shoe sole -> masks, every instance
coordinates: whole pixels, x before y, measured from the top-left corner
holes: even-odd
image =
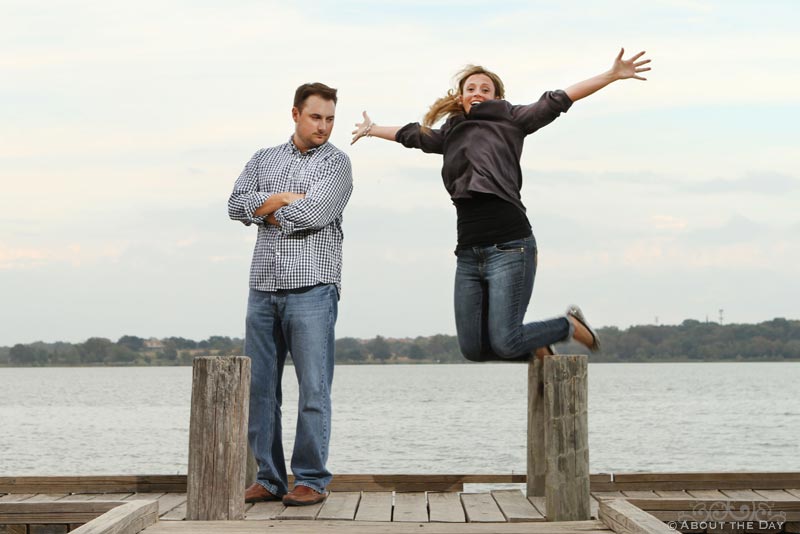
[[[599,337],[594,329],[588,324],[582,311],[578,306],[572,305],[567,310],[567,315],[573,317],[587,329],[592,337],[592,345],[588,347],[591,352],[598,352],[600,349]]]
[[[320,498],[309,501],[298,501],[290,499],[285,499],[282,501],[284,505],[289,506],[305,506],[317,504],[324,501],[326,499],[327,495]]]
[[[255,498],[249,499],[245,499],[245,503],[269,502],[279,501],[282,499],[281,498],[274,496],[273,497]]]

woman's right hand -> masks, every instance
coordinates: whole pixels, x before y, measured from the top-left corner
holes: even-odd
[[[352,131],[353,137],[351,143],[351,145],[355,143],[359,138],[363,137],[369,133],[370,129],[373,124],[366,111],[363,111],[362,114],[364,119],[362,123],[355,123],[356,129]]]

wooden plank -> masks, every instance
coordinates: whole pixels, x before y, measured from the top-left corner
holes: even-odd
[[[598,499],[593,496],[591,496],[590,508],[591,512],[591,519],[598,519],[599,517],[599,503]]]
[[[528,498],[529,502],[535,507],[540,514],[546,518],[546,499],[542,496],[533,496]]]
[[[698,499],[711,500],[728,500],[728,497],[720,491],[715,489],[693,489],[687,491],[691,496]]]
[[[69,531],[67,524],[30,524],[28,527],[28,534],[65,534]]]
[[[593,491],[592,494],[600,501],[607,499],[614,499],[625,498],[625,495],[620,491]]]
[[[312,505],[304,506],[286,506],[276,518],[279,520],[304,520],[306,521],[315,519],[323,506],[323,502]]]
[[[617,534],[672,534],[676,532],[656,518],[627,501],[620,499],[601,500],[599,514],[602,521]]]
[[[796,481],[789,480],[783,481],[762,481],[755,484],[749,480],[727,480],[723,481],[678,481],[622,483],[618,482],[595,484],[591,486],[592,492],[601,491],[649,490],[659,491],[664,490],[718,489],[716,490],[733,489],[784,489],[797,484]]]
[[[745,534],[745,530],[742,525],[741,529],[737,523],[728,523],[720,522],[718,523],[714,522],[708,524],[706,530],[705,529],[706,534]]]
[[[427,500],[425,492],[409,492],[405,493],[395,492],[394,507],[392,522],[413,522],[420,523],[429,521],[427,504]]]
[[[279,501],[272,501],[268,502],[260,502],[256,503],[249,509],[245,513],[245,520],[272,520],[278,517],[286,507]]]
[[[363,492],[361,498],[355,520],[369,522],[390,522],[392,519],[392,514],[393,496],[392,492]]]
[[[157,522],[158,504],[153,501],[130,501],[107,512],[95,519],[73,531],[76,534],[135,534],[147,527]]]
[[[313,532],[320,534],[421,534],[485,534],[613,534],[605,525],[598,521],[551,523],[497,523],[479,524],[428,523],[421,526],[417,523],[343,522],[345,521],[315,521],[313,525]],[[160,522],[147,529],[143,534],[262,534],[295,534],[309,532],[309,522],[293,521],[270,522],[268,528],[263,522],[247,521],[227,521],[223,522]]]
[[[787,521],[784,525],[784,531],[788,534],[800,534],[800,521],[793,522]]]
[[[455,523],[464,523],[466,520],[464,511],[459,494],[452,492],[428,492],[429,522]]]
[[[693,472],[689,473],[614,473],[614,481],[622,483],[633,482],[653,482],[676,481],[778,481],[794,480],[800,483],[800,472],[785,472],[781,473],[775,472],[708,472],[702,473]]]
[[[763,496],[750,489],[726,489],[721,491],[730,499],[743,500],[763,500]]]
[[[764,499],[774,501],[797,501],[798,499],[796,496],[784,490],[757,489],[753,490],[764,498]]]
[[[784,512],[777,510],[756,510],[751,513],[750,512],[732,509],[728,511],[720,510],[680,510],[668,511],[652,509],[644,511],[663,521],[671,521],[690,520],[699,522],[708,521],[792,521],[800,521],[800,512]]]
[[[0,477],[0,494],[75,493],[131,492],[142,493],[170,492],[185,493],[187,486],[187,475],[144,475],[116,476]],[[503,474],[337,474],[327,489],[334,491],[422,491],[427,489],[431,491],[462,491],[464,483],[477,484],[489,484],[526,483],[526,474]],[[612,484],[612,475],[608,473],[596,473],[590,475],[590,484]],[[795,483],[783,487],[800,487],[800,480],[796,479]],[[600,492],[608,488],[597,488]],[[290,476],[290,485],[294,479]]]
[[[10,524],[12,525],[0,525],[0,534],[27,534],[27,525],[16,525]]]
[[[773,501],[761,499],[755,501],[749,500],[721,499],[679,499],[660,498],[656,499],[629,499],[632,504],[647,511],[658,510],[707,510],[711,511],[718,510],[777,510],[789,512],[800,512],[800,501]]]
[[[1,497],[0,498],[0,502],[21,502],[27,500],[36,496],[36,493],[17,493],[15,494],[7,494]]]
[[[490,492],[507,522],[526,522],[545,521],[545,517],[531,504],[519,490],[498,490]]]
[[[167,494],[163,492],[142,492],[140,493],[133,493],[121,500],[157,500]]]
[[[186,491],[186,475],[139,475],[137,476],[94,476],[54,477],[0,477],[0,491],[8,493],[74,493],[93,492]]]
[[[186,512],[187,504],[185,497],[182,502],[173,508],[169,511],[160,515],[158,520],[167,521],[184,521],[186,516]]]
[[[490,493],[462,493],[461,498],[464,508],[468,523],[505,522],[505,518],[494,499],[492,497]]]
[[[388,491],[409,492],[432,491],[462,491],[466,479],[481,479],[485,475],[336,475],[327,489],[331,491],[348,492],[375,492]],[[486,475],[490,479],[508,480],[522,478],[521,482],[525,483],[525,475]],[[478,483],[496,483],[494,482],[474,482]]]
[[[629,490],[621,492],[627,498],[659,498],[660,496],[655,492],[651,490]]]
[[[0,517],[11,515],[17,513],[34,514],[71,513],[69,512],[94,513],[101,514],[121,505],[121,502],[111,501],[101,501],[71,502],[63,500],[57,501],[43,501],[32,502],[28,501],[0,503]]]
[[[25,502],[51,502],[60,500],[66,497],[68,495],[63,493],[59,493],[53,494],[44,493],[42,494],[38,494],[31,498],[26,500]]]
[[[786,489],[787,492],[793,495],[797,498],[800,499],[800,489],[796,489],[790,488],[792,489]]]
[[[161,519],[165,515],[181,505],[185,505],[187,499],[185,493],[166,493],[157,499],[159,508],[159,512]]]
[[[115,493],[100,493],[94,494],[92,500],[115,501],[123,501],[136,494],[129,492],[117,492]],[[134,500],[141,500],[139,499],[131,499]]]
[[[74,494],[66,495],[61,501],[78,502],[87,502],[93,500],[97,494],[89,493],[82,493],[78,494]]]
[[[325,501],[317,517],[318,520],[353,520],[355,516],[361,496],[360,492],[331,492]]]
[[[655,492],[659,497],[668,498],[680,498],[687,499],[691,498],[690,495],[683,490],[655,490]]]

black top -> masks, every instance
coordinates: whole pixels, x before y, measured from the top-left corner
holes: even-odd
[[[463,113],[451,116],[440,129],[423,129],[418,122],[409,124],[398,130],[395,140],[407,147],[420,149],[425,152],[443,154],[442,177],[446,188],[453,200],[470,198],[476,193],[490,193],[512,204],[524,212],[525,208],[521,201],[520,190],[522,183],[520,160],[525,136],[548,124],[571,107],[572,102],[563,90],[545,92],[537,102],[527,105],[512,105],[504,100],[491,100],[473,105],[468,115]]]
[[[528,237],[532,234],[529,222],[525,214],[518,208],[494,195],[482,193],[474,193],[472,199],[454,199],[458,217],[457,227],[458,241],[458,248],[491,245]]]

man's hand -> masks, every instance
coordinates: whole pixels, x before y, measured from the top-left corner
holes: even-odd
[[[261,217],[274,213],[278,209],[298,200],[305,198],[306,194],[302,193],[282,192],[273,194],[254,212],[254,215]]]
[[[295,201],[305,198],[306,195],[303,193],[299,193],[285,192],[280,194],[283,195],[283,199],[286,205],[288,205]]]

